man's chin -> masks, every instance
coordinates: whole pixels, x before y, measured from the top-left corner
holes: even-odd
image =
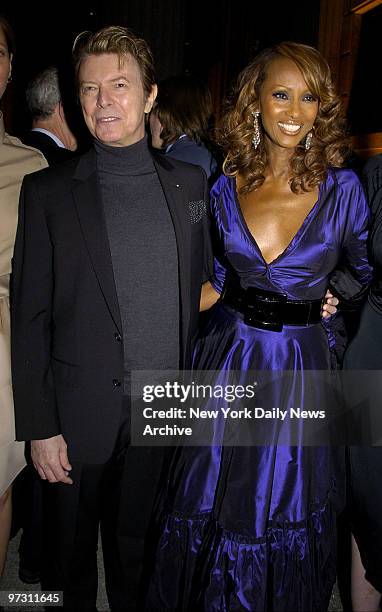
[[[115,146],[123,146],[121,143],[121,135],[116,133],[111,130],[103,129],[105,130],[100,130],[96,131],[96,138],[102,143],[106,145]]]
[[[102,143],[106,145],[118,147],[126,147],[139,141],[144,137],[145,133],[144,126],[140,126],[136,129],[132,129],[130,130],[126,129],[122,131],[119,129],[117,124],[98,124],[95,128],[94,133],[95,137]]]

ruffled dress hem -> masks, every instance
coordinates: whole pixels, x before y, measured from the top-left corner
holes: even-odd
[[[259,612],[321,612],[327,610],[336,576],[336,510],[330,493],[322,506],[311,512],[306,520],[293,523],[285,520],[282,524],[269,524],[264,536],[253,538],[223,528],[211,512],[200,513],[191,517],[176,513],[166,514],[160,527],[161,536],[146,602],[146,610],[166,612],[186,611],[191,612],[234,612],[238,611]],[[160,568],[166,568],[163,576]],[[172,579],[169,585],[169,575]]]

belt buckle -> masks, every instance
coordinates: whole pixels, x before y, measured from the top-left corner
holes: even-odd
[[[282,306],[287,300],[287,296],[283,294],[278,294],[249,287],[247,291],[248,300],[244,314],[244,321],[247,325],[261,329],[270,331],[279,332],[283,331],[283,323],[281,315]]]

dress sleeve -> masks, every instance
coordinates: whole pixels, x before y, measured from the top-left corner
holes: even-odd
[[[322,320],[328,335],[328,340],[332,358],[332,366],[336,368],[341,367],[345,350],[348,342],[348,337],[355,325],[360,307],[364,302],[372,275],[372,270],[368,257],[368,232],[370,220],[370,212],[361,183],[354,173],[351,173],[349,181],[343,186],[339,185],[338,197],[346,199],[346,215],[344,222],[343,256],[339,264],[330,277],[329,288],[340,301],[338,308],[339,316],[335,316]]]
[[[217,181],[210,194],[210,206],[209,210],[213,256],[213,270],[209,280],[213,287],[218,293],[222,293],[227,274],[226,259],[224,253],[224,241],[219,230],[220,225],[219,221],[221,213],[221,198],[220,181]]]
[[[349,195],[352,201],[352,205],[350,209],[348,229],[347,235],[344,246],[347,260],[352,271],[362,286],[367,286],[370,282],[372,278],[372,268],[369,262],[368,255],[368,234],[371,215],[362,186],[357,177],[354,176],[354,186]]]
[[[227,271],[223,264],[214,256],[213,269],[213,273],[210,279],[211,284],[218,293],[222,293],[225,281]]]
[[[350,180],[339,187],[338,197],[347,199],[346,215],[344,223],[343,256],[337,268],[330,277],[330,288],[340,300],[342,309],[351,309],[362,303],[372,276],[372,268],[369,262],[368,253],[368,233],[371,215],[361,183],[354,173],[351,173]]]

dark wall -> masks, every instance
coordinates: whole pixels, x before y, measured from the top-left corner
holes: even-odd
[[[227,83],[237,76],[239,72],[254,56],[257,52],[272,44],[285,40],[292,40],[316,46],[318,42],[318,35],[320,0],[292,0],[283,3],[270,1],[264,2],[242,2],[235,0],[195,0],[188,2],[186,30],[187,40],[185,59],[185,67],[191,72],[203,71],[207,73],[214,64],[221,62]]]
[[[382,132],[382,114],[381,109],[382,87],[382,73],[380,69],[380,38],[382,30],[382,4],[362,16],[360,39],[356,65],[350,94],[348,114],[351,132],[355,134],[364,134],[376,132]]]
[[[173,74],[188,73],[202,77],[210,82],[216,108],[227,91],[233,79],[258,50],[274,42],[289,39],[316,45],[318,40],[319,0],[298,0],[285,2],[282,8],[271,2],[239,2],[235,0],[95,0],[91,2],[84,0],[45,3],[25,2],[18,0],[2,0],[0,10],[8,17],[15,29],[17,38],[17,52],[12,89],[12,103],[9,94],[6,112],[7,128],[15,134],[21,134],[30,125],[24,101],[25,84],[36,72],[52,63],[58,63],[75,109],[74,87],[71,78],[71,45],[76,34],[85,29],[93,30],[109,24],[127,25],[149,42],[154,52],[159,80]]]

